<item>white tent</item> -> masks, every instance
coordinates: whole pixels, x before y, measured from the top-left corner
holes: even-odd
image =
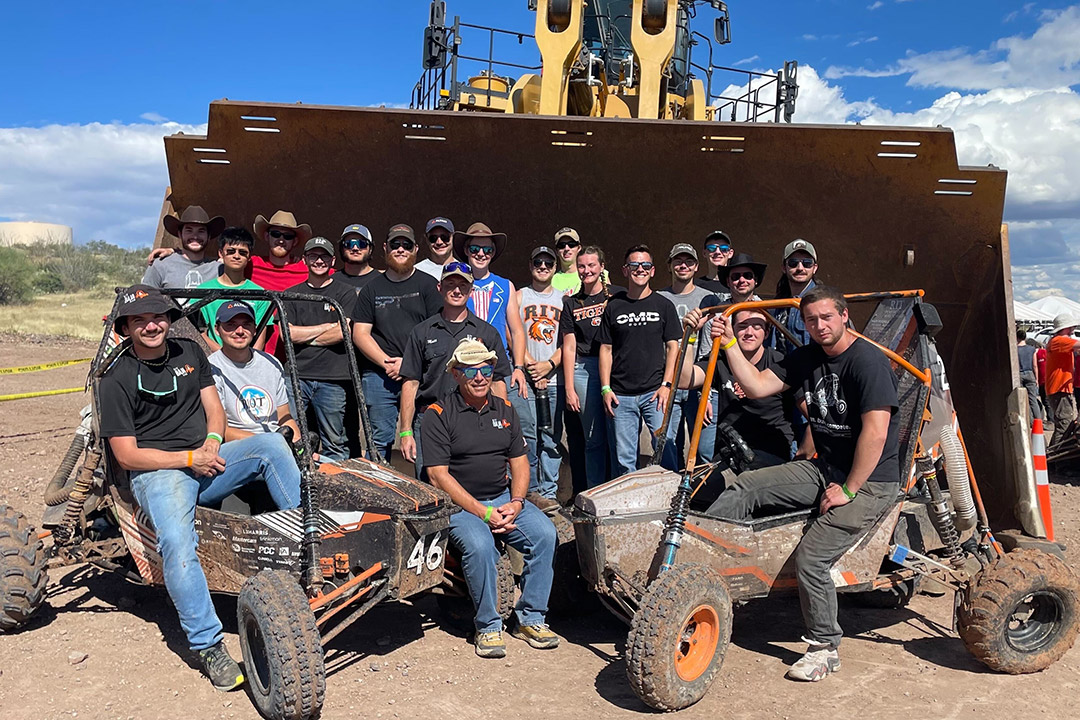
[[[1014,318],[1016,322],[1023,323],[1032,323],[1036,324],[1045,323],[1053,322],[1053,315],[1021,302],[1014,300]]]
[[[1080,318],[1080,303],[1061,296],[1048,296],[1039,299],[1029,304],[1031,307],[1050,315],[1051,319],[1055,316],[1062,313],[1069,313]]]

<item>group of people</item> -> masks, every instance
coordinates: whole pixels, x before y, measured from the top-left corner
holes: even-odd
[[[1052,424],[1053,428],[1046,447],[1063,441],[1071,424],[1077,420],[1080,389],[1080,362],[1076,362],[1075,356],[1080,353],[1080,341],[1074,336],[1080,320],[1069,313],[1061,313],[1055,317],[1050,331],[1051,335],[1045,344],[1027,337],[1028,333],[1023,329],[1017,329],[1017,355],[1021,383],[1027,392],[1031,420],[1047,418]]]
[[[698,452],[703,461],[712,461],[716,426],[726,422],[755,449],[755,465],[717,497],[709,512],[739,520],[762,508],[818,505],[821,515],[799,547],[799,579],[810,648],[788,675],[814,681],[839,668],[836,593],[827,570],[898,492],[896,381],[884,356],[848,332],[844,295],[815,283],[818,255],[814,245],[799,238],[785,246],[775,296],[801,299],[800,307],[778,311],[745,310],[728,319],[702,312],[712,306],[757,300],[768,267],[745,252],[736,253],[726,232],[714,231],[698,246],[681,242],[658,254],[644,244],[628,248],[616,272],[598,245],[585,245],[574,228],[563,228],[529,254],[530,283],[520,287],[492,270],[506,250],[507,237],[478,222],[459,232],[448,218],[434,217],[425,226],[426,259],[410,225],[394,225],[381,243],[385,271],[371,265],[375,241],[365,225],[349,224],[336,242],[315,235],[286,211],[256,218],[253,229],[269,248],[266,257],[257,256],[253,234],[191,206],[164,226],[181,241],[178,252],[156,251],[142,284],[128,290],[116,328],[133,342],[125,373],[107,388],[123,400],[101,424],[120,465],[132,471],[136,497],[158,527],[175,523],[180,529],[162,534],[166,581],[193,649],[201,651],[216,687],[229,687],[238,669],[224,650],[197,562],[176,567],[194,556],[191,528],[194,504],[217,500],[289,451],[278,429],[294,426],[294,410],[314,417],[322,457],[333,461],[362,453],[347,354],[356,352],[374,447],[387,460],[396,442],[418,476],[444,490],[465,510],[451,519],[451,540],[462,550],[463,566],[476,611],[476,653],[488,658],[505,655],[494,580],[497,535],[524,553],[525,569],[514,634],[538,649],[555,647],[559,639],[545,624],[556,531],[542,511],[557,508],[560,467],[569,458],[575,493],[638,468],[641,425],[648,427],[655,452],[665,403],[675,393],[661,464],[678,469],[702,394],[709,394]],[[324,297],[327,302],[288,300],[284,318],[274,318],[269,304],[221,300],[201,307],[201,333],[213,352],[208,361],[192,343],[164,338],[175,313],[154,289],[193,287],[286,290]],[[189,433],[163,432],[160,396],[184,392]],[[280,363],[282,322],[287,322],[303,396],[291,398]],[[279,507],[296,506],[298,477],[278,472],[266,477]],[[723,343],[713,388],[701,388],[709,350],[714,342]],[[676,378],[677,344],[685,329],[695,342],[694,355]],[[172,482],[187,488],[183,497],[157,501],[152,489]],[[238,470],[225,454],[235,441],[243,458],[256,458]],[[666,262],[670,281],[653,290],[660,262]],[[177,362],[195,370],[178,386]],[[166,455],[141,456],[155,442]]]

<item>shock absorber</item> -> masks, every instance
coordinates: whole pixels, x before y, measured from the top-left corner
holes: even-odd
[[[312,471],[304,470],[301,475],[301,504],[304,533],[302,543],[303,583],[309,595],[313,597],[321,591],[323,580],[320,562],[320,551],[321,539],[317,522],[317,512],[318,504],[317,491],[312,478]]]
[[[74,537],[77,525],[81,518],[86,501],[89,497],[93,482],[95,472],[100,464],[101,456],[100,448],[96,445],[92,445],[86,455],[82,466],[79,471],[66,506],[64,515],[59,526],[53,531],[53,536],[58,544],[64,544],[68,542]]]
[[[963,564],[964,554],[960,544],[958,531],[952,518],[948,502],[942,494],[935,464],[932,458],[924,453],[916,457],[916,467],[919,477],[917,485],[919,491],[930,498],[930,519],[943,544],[945,559],[955,567]]]
[[[672,499],[671,507],[665,521],[661,542],[661,553],[662,557],[658,573],[662,573],[668,570],[674,565],[677,551],[681,544],[686,522],[693,489],[690,472],[683,473],[679,486]]]

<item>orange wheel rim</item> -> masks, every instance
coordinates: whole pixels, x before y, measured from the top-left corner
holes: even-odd
[[[677,674],[684,681],[691,682],[699,678],[707,669],[713,660],[718,642],[720,629],[720,619],[715,609],[707,605],[699,605],[686,617],[678,637],[674,657],[674,663]]]

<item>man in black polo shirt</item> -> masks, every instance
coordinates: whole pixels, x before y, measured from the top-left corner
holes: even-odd
[[[821,285],[802,296],[800,310],[813,343],[797,348],[778,364],[760,371],[740,351],[726,318],[716,317],[713,324],[714,341],[722,344],[733,375],[749,398],[762,398],[794,388],[803,387],[809,412],[810,432],[819,457],[743,473],[710,508],[710,513],[722,518],[745,519],[760,507],[796,509],[815,507],[821,512],[810,524],[796,551],[797,577],[809,649],[788,671],[788,678],[814,682],[841,668],[837,649],[843,633],[838,623],[836,591],[829,569],[898,497],[900,476],[897,380],[884,353],[847,330],[847,303],[840,291]]]
[[[406,460],[414,462],[417,477],[422,478],[423,458],[421,443],[423,415],[428,406],[457,389],[454,379],[446,370],[446,364],[454,350],[462,340],[477,340],[490,350],[499,352],[492,377],[498,381],[510,376],[511,369],[500,334],[489,324],[480,319],[466,307],[472,287],[472,274],[468,264],[452,260],[444,266],[438,290],[444,302],[442,311],[414,328],[409,336],[402,359],[401,376],[405,379],[402,390],[398,429],[401,453]],[[492,386],[492,394],[506,399],[506,383],[495,382]]]
[[[350,350],[347,339],[343,336],[337,311],[331,302],[286,301],[285,308],[289,318],[289,333],[296,350],[296,369],[301,382],[302,402],[313,410],[317,420],[322,456],[330,460],[346,460],[359,445],[359,424],[350,377],[347,354]],[[335,246],[326,238],[314,237],[305,244],[303,259],[309,270],[308,281],[288,288],[289,292],[317,295],[337,301],[346,317],[352,316],[357,295],[352,285],[336,281],[330,271],[334,261]]]
[[[463,570],[475,608],[476,654],[482,657],[505,657],[505,646],[502,636],[502,622],[497,607],[497,535],[524,555],[521,596],[516,606],[517,626],[510,631],[536,649],[556,648],[560,639],[544,623],[553,575],[553,559],[558,536],[550,519],[525,499],[529,484],[527,449],[519,420],[510,402],[490,393],[497,353],[476,340],[463,340],[455,349],[447,366],[459,389],[428,407],[423,419],[424,465],[431,483],[449,494],[463,510],[450,518],[450,539],[461,552]]]
[[[299,478],[288,442],[278,433],[259,434],[222,444],[226,417],[205,355],[193,341],[166,338],[170,325],[182,315],[179,309],[158,290],[146,285],[134,285],[123,292],[113,329],[131,340],[131,348],[123,353],[99,382],[100,437],[106,438],[115,461],[130,474],[130,486],[140,507],[148,514],[154,526],[166,585],[191,649],[199,654],[204,672],[218,690],[230,690],[243,683],[243,675],[222,644],[223,634],[196,551],[197,539],[194,523],[196,502],[212,506],[250,482],[263,478],[278,509],[297,507],[300,497]],[[292,473],[279,472],[278,468],[292,468]]]

